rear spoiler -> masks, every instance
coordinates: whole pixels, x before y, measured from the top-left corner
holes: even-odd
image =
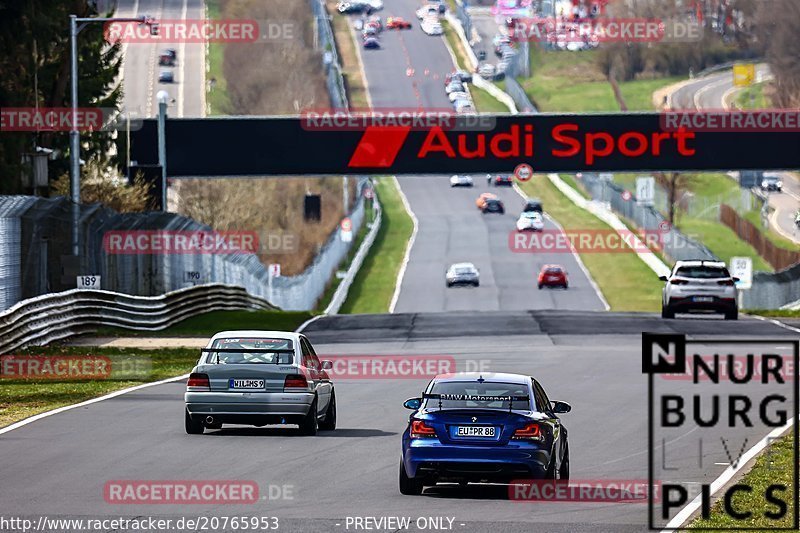
[[[267,353],[290,354],[294,355],[295,351],[292,349],[271,349],[265,348],[261,349],[255,348],[201,348],[201,353],[207,352],[224,353]],[[292,363],[292,359],[290,357],[289,361],[281,361],[279,356],[276,361],[270,364],[288,364]],[[217,365],[219,362],[219,356],[217,356]]]
[[[438,400],[438,406],[441,410],[443,400],[468,401],[480,401],[484,402],[499,401],[509,401],[509,413],[513,408],[513,401],[519,401],[527,402],[531,399],[528,395],[516,396],[507,395],[503,396],[493,395],[481,395],[459,394],[444,394],[424,393],[422,398],[427,399]]]

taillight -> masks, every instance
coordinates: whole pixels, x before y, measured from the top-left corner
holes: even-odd
[[[735,286],[735,282],[732,280],[721,280],[723,281],[718,281],[717,284],[723,286]]]
[[[411,438],[434,437],[436,436],[435,429],[427,425],[424,421],[420,420],[413,420],[411,426],[410,434]]]
[[[673,279],[669,282],[673,285],[684,285],[689,284],[689,281],[688,280],[680,279]]]
[[[543,437],[541,431],[540,425],[536,423],[532,423],[516,430],[515,431],[511,439],[524,440],[542,440]]]
[[[208,375],[203,373],[191,373],[188,380],[187,384],[187,388],[203,388],[210,389],[210,384]]]
[[[301,374],[294,374],[292,375],[286,375],[284,383],[284,388],[308,388],[308,384],[307,380],[305,376]]]

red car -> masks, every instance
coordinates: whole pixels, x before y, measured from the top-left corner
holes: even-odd
[[[541,289],[545,286],[550,287],[562,287],[567,290],[568,286],[568,278],[566,270],[562,266],[553,264],[545,264],[542,268],[538,276],[538,288]]]
[[[410,29],[412,24],[401,17],[388,17],[386,23],[387,29]]]

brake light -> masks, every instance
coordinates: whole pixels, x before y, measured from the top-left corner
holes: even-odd
[[[673,279],[669,282],[673,285],[685,285],[689,284],[689,281],[688,280],[680,279]]]
[[[532,423],[516,430],[515,431],[511,439],[522,440],[542,440],[543,437],[541,431],[540,425],[536,423]]]
[[[210,389],[210,384],[208,375],[203,373],[191,373],[187,382],[187,388],[201,388]]]
[[[424,421],[420,420],[413,420],[411,426],[410,434],[411,438],[436,437],[435,429],[427,425]]]
[[[305,376],[301,374],[294,374],[292,375],[286,375],[284,383],[284,388],[308,388],[308,384],[307,380]]]
[[[735,286],[735,282],[732,280],[721,280],[723,281],[718,281],[717,284],[723,286]]]

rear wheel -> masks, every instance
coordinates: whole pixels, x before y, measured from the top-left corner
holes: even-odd
[[[409,477],[406,472],[403,461],[401,459],[399,470],[399,489],[402,495],[420,495],[423,489],[423,485],[420,480]]]
[[[564,480],[569,480],[569,449],[567,444],[564,457],[561,464],[559,471],[559,479]]]
[[[185,410],[185,430],[187,434],[195,435],[198,434],[203,434],[204,428],[202,421],[197,421],[189,414],[188,410]]]
[[[725,320],[737,320],[738,318],[738,309],[733,309],[728,311],[724,314]]]
[[[538,285],[538,289],[540,290],[544,287],[543,286],[540,282]]]
[[[326,415],[322,422],[318,424],[319,429],[328,431],[335,430],[336,426],[336,402],[335,393],[332,392],[330,402],[326,411]]]
[[[317,405],[316,400],[314,400],[308,412],[299,425],[301,434],[308,436],[313,436],[317,434],[318,427],[317,414]]]
[[[568,289],[568,283],[564,283],[563,285],[563,289]]]
[[[662,306],[661,317],[667,319],[674,319],[675,317],[675,313],[668,307]]]

